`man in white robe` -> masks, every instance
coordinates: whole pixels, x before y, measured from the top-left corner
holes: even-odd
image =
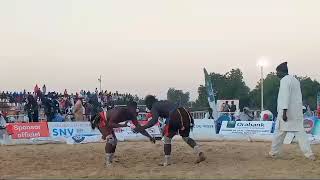
[[[311,149],[309,140],[303,126],[303,110],[302,95],[301,91],[300,82],[293,76],[288,74],[287,62],[280,64],[277,68],[277,76],[281,79],[279,92],[278,97],[278,115],[277,122],[274,139],[273,139],[271,152],[269,153],[271,157],[277,157],[279,154],[285,138],[288,132],[293,132],[298,141],[300,148],[306,158],[312,160],[316,159]]]

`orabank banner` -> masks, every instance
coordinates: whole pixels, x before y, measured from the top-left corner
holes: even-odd
[[[219,134],[224,135],[270,135],[272,132],[273,121],[223,121],[220,132]]]

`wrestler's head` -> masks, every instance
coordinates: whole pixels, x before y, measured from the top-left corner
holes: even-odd
[[[145,97],[145,101],[146,107],[150,110],[151,110],[154,103],[158,101],[155,96],[151,95],[149,95]]]
[[[127,106],[128,110],[133,114],[137,114],[137,103],[133,101],[132,101],[128,103]]]

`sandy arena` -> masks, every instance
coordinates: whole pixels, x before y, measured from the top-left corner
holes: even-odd
[[[274,160],[266,157],[266,155],[270,147],[270,143],[256,142],[202,142],[202,147],[206,153],[207,157],[207,161],[201,164],[194,164],[195,157],[189,147],[182,142],[175,142],[173,149],[173,166],[163,168],[158,165],[162,162],[162,146],[160,142],[155,145],[148,142],[127,142],[118,144],[118,151],[116,157],[116,161],[111,169],[104,167],[104,144],[69,145],[63,144],[37,145],[3,146],[0,147],[0,179],[7,178],[116,178],[269,178],[275,178],[279,179],[286,178],[320,178],[320,170],[319,161],[313,162],[306,160],[301,154],[297,145],[286,145],[284,151],[286,152],[281,159]],[[319,156],[320,146],[312,146],[318,157]],[[186,153],[182,153],[185,149]]]

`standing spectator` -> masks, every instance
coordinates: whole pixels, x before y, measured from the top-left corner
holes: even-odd
[[[222,103],[220,107],[220,112],[224,112],[225,107],[225,103]]]
[[[92,110],[93,108],[91,104],[86,101],[84,104],[85,110],[85,116],[87,120],[90,120],[91,118]]]
[[[82,102],[79,98],[79,101],[78,99],[74,107],[74,108],[73,112],[74,110],[74,115],[75,121],[84,121],[84,115],[83,117],[84,113],[84,108],[82,104]]]
[[[54,94],[52,99],[54,114],[58,113],[62,114],[61,113],[60,105],[58,99],[58,94]]]
[[[237,109],[237,107],[234,103],[234,101],[231,101],[231,103],[230,112],[234,113]]]
[[[205,114],[205,119],[214,119],[213,115],[213,111],[212,108],[208,108],[208,113]]]
[[[59,105],[62,112],[66,112],[65,111],[67,107],[67,97],[63,97],[59,102]]]
[[[302,99],[301,86],[299,81],[293,76],[288,74],[288,68],[286,62],[281,64],[276,68],[277,76],[281,79],[280,83],[280,87],[278,97],[278,115],[276,129],[273,141],[272,142],[271,152],[268,154],[272,157],[276,157],[279,154],[284,141],[286,136],[288,132],[293,132],[298,141],[300,148],[306,158],[310,160],[317,160],[313,153],[306,133],[304,129],[303,123],[304,121],[302,107],[303,106]]]
[[[27,112],[28,116],[30,122],[39,122],[39,109],[36,99],[31,95],[30,94],[27,98],[27,104],[25,106],[25,111]]]
[[[66,108],[65,115],[66,113],[65,120],[67,122],[73,121],[74,118],[73,113],[73,109],[71,105],[70,105]]]
[[[228,101],[226,101],[223,112],[230,112],[230,106]]]
[[[45,95],[47,90],[46,87],[45,83],[42,88],[42,92],[44,96]]]
[[[44,112],[46,116],[48,122],[51,122],[54,116],[53,105],[52,106],[52,101],[49,97],[43,96],[41,99],[44,110]]]
[[[84,97],[84,93],[86,93],[82,90],[80,91],[80,95],[83,99]]]
[[[66,88],[64,91],[64,96],[67,97],[68,97],[68,93]]]
[[[234,101],[231,101],[230,112],[231,112],[230,116],[231,114],[231,119],[234,120],[235,120],[235,117],[234,116],[237,109],[237,107],[234,103]]]
[[[36,83],[36,86],[34,88],[34,94],[37,94],[39,89],[38,85]]]

